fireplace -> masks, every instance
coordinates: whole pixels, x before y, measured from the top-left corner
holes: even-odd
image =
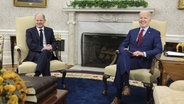
[[[81,43],[81,57],[82,61],[81,65],[83,66],[96,67],[104,67],[110,64],[114,57],[114,56],[113,52],[118,49],[118,47],[125,38],[126,36],[126,34],[122,34],[104,33],[94,33],[84,32],[83,34],[82,32]]]
[[[91,57],[84,56],[86,57],[81,56],[81,53],[85,54],[84,50],[85,49],[81,48],[81,35],[85,32],[96,33],[114,33],[127,34],[129,29],[131,29],[131,22],[137,20],[137,16],[140,11],[145,10],[152,12],[154,11],[154,8],[129,8],[123,9],[113,8],[109,9],[93,8],[88,9],[84,8],[85,9],[79,8],[81,9],[75,8],[76,9],[70,8],[63,8],[63,11],[66,11],[68,14],[68,23],[67,21],[68,27],[68,41],[69,39],[68,46],[68,60],[67,64],[74,65],[83,65],[87,64],[92,65],[91,61]],[[89,62],[85,62],[86,60],[90,60]],[[83,49],[82,51],[84,52],[81,52],[81,49],[82,49]],[[98,43],[97,41],[96,45]],[[115,34],[110,34],[113,35]],[[84,39],[83,42],[85,41]]]

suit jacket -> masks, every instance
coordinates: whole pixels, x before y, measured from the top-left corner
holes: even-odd
[[[34,59],[36,56],[36,54],[40,53],[42,48],[44,47],[40,46],[40,39],[39,34],[36,28],[37,27],[33,27],[26,30],[26,39],[27,45],[29,49],[29,51],[27,56],[25,60],[26,61],[34,61]],[[48,27],[44,27],[44,31],[46,42],[46,44],[51,44],[53,48],[53,50],[55,49],[56,45],[56,41],[54,35],[53,29]]]
[[[160,32],[150,27],[149,27],[147,31],[143,37],[142,40],[139,45],[137,45],[136,40],[138,36],[140,28],[137,28],[130,30],[125,40],[120,44],[119,49],[120,53],[123,52],[124,48],[130,48],[128,49],[132,52],[139,50],[138,51],[144,52],[146,53],[146,57],[140,58],[141,59],[140,62],[141,65],[138,65],[145,68],[150,68],[151,66],[151,64],[153,56],[162,52],[162,44],[160,34]]]

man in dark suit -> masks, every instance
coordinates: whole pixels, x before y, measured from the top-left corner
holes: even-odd
[[[115,87],[116,85],[117,93],[115,99],[113,100],[111,104],[121,104],[121,96],[124,95],[130,95],[129,74],[131,69],[135,69],[146,68],[150,69],[151,67],[152,60],[155,55],[161,53],[162,51],[162,45],[161,41],[160,32],[150,27],[149,24],[151,20],[151,13],[147,11],[143,11],[139,13],[139,21],[140,27],[138,28],[133,29],[129,31],[127,36],[125,40],[120,44],[119,49],[119,54],[117,62],[117,66],[116,75],[114,81]]]
[[[55,47],[56,41],[54,36],[53,29],[48,27],[45,27],[44,25],[46,21],[45,16],[44,14],[40,13],[39,13],[35,15],[35,25],[37,26],[27,29],[26,32],[26,39],[27,45],[29,49],[28,55],[27,56],[24,61],[32,61],[36,63],[37,63],[36,71],[35,72],[35,76],[39,76],[41,73],[44,76],[50,76],[50,60],[54,57],[52,49],[53,50]]]

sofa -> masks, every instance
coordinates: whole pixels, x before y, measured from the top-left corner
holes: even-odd
[[[178,80],[176,81],[175,81],[168,86],[155,86],[153,92],[153,96],[155,104],[184,104],[184,80]]]

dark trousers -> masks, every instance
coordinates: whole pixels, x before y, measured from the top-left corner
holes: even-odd
[[[50,76],[51,75],[50,72],[50,61],[52,57],[52,52],[45,50],[41,52],[42,53],[37,54],[35,58],[36,58],[36,61],[35,62],[37,63],[36,72],[35,70],[35,75],[38,76],[41,74],[44,76]]]
[[[114,84],[117,90],[117,94],[116,95],[117,97],[121,97],[121,93],[123,89],[124,86],[130,86],[129,83],[129,77],[130,69],[137,69],[143,67],[139,65],[141,64],[140,63],[142,59],[142,57],[137,57],[131,56],[131,54],[126,50],[124,50],[124,51],[120,53],[118,57],[117,64],[116,75],[114,80]]]

